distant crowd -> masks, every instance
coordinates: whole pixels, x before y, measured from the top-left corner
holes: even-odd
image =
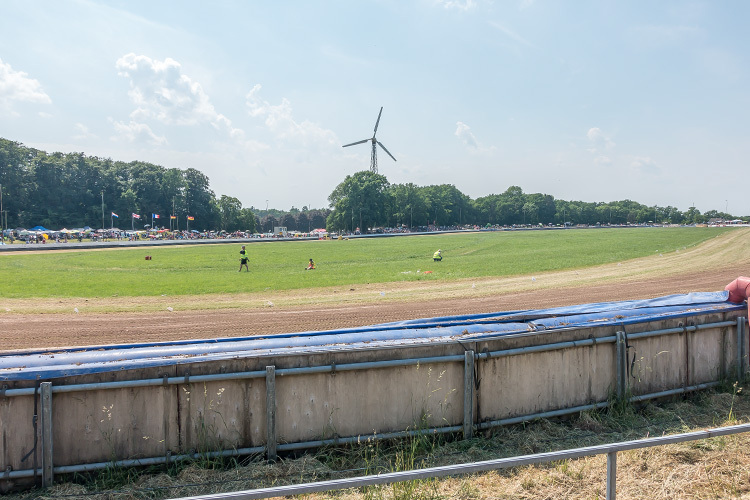
[[[330,232],[324,229],[315,229],[309,232],[288,231],[284,228],[275,228],[274,232],[257,233],[246,231],[236,231],[232,232],[204,230],[171,230],[167,228],[142,230],[125,230],[117,228],[95,230],[89,227],[74,229],[51,230],[43,228],[24,229],[20,228],[3,230],[2,244],[32,244],[110,241],[189,240],[222,239],[294,238],[319,239],[338,239],[354,236],[373,234],[418,233],[441,231],[498,231],[520,229],[549,229],[569,227],[590,227],[568,223],[563,226],[559,225],[526,224],[516,225],[486,225],[481,227],[476,225],[456,225],[444,226],[434,225],[414,227],[410,228],[406,226],[369,228],[363,232],[359,227],[350,231]],[[620,227],[632,225],[597,225],[595,227]]]

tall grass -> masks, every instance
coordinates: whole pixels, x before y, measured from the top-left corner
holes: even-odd
[[[251,271],[238,273],[240,243],[170,247],[145,247],[92,251],[13,253],[0,254],[0,297],[22,298],[190,295],[288,290],[340,285],[423,280],[453,280],[465,278],[506,276],[585,267],[674,251],[698,244],[727,230],[716,228],[634,228],[620,229],[499,232],[435,235],[335,241],[246,242]],[[442,249],[443,262],[432,262],[432,254],[438,248]],[[317,270],[304,271],[309,258],[315,259]]]

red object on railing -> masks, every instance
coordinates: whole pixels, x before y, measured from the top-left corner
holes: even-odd
[[[741,303],[748,299],[748,295],[750,291],[750,278],[746,277],[739,277],[725,287],[725,290],[729,292],[728,301],[735,303]],[[750,300],[748,306],[748,318],[750,318]]]
[[[728,301],[735,303],[740,303],[747,300],[750,289],[750,278],[746,277],[739,277],[725,287],[725,291],[729,291]]]

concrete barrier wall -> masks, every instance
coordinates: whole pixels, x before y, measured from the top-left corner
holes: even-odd
[[[33,480],[35,456],[38,472],[47,482],[56,473],[95,469],[110,464],[162,463],[182,456],[226,450],[228,454],[276,453],[333,442],[355,441],[359,437],[389,437],[408,431],[462,432],[467,436],[479,428],[604,405],[614,397],[651,397],[700,389],[720,382],[745,377],[748,347],[742,311],[737,310],[641,323],[564,329],[552,333],[541,331],[479,340],[451,338],[398,347],[338,349],[327,352],[252,355],[248,353],[217,361],[190,362],[189,358],[176,365],[78,375],[39,386],[35,381],[6,381],[0,397],[0,486],[4,489]],[[45,411],[42,390],[51,390],[51,424],[46,432],[39,416]]]
[[[614,343],[610,344],[568,348],[543,352],[535,352],[499,357],[478,363],[481,403],[479,419],[495,420],[539,413],[557,409],[574,407],[598,401],[605,401],[614,389],[615,373]],[[493,346],[497,349],[503,346]]]

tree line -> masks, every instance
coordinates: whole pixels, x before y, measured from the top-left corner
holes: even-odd
[[[401,227],[410,228],[502,225],[575,224],[703,223],[712,218],[734,219],[732,215],[713,210],[702,214],[694,206],[683,212],[674,207],[647,206],[631,200],[608,202],[564,201],[542,193],[526,194],[517,186],[511,186],[502,193],[472,199],[450,184],[419,186],[412,184],[390,184],[385,176],[368,171],[358,172],[345,178],[328,197],[330,209],[292,208],[288,211],[247,208],[235,197],[215,194],[210,188],[208,176],[193,168],[167,168],[142,161],[124,162],[76,153],[46,153],[0,137],[0,184],[2,190],[5,227],[27,227],[38,225],[52,228],[71,227],[109,227],[112,211],[121,217],[116,221],[123,229],[128,227],[131,213],[141,214],[140,227],[151,222],[150,213],[161,214],[160,224],[169,227],[169,215],[176,216],[175,224],[183,230],[187,216],[195,218],[190,224],[192,229],[261,232],[271,232],[276,225],[303,232],[325,227],[330,231],[351,231],[382,227]]]
[[[160,214],[159,226],[170,227],[170,216],[176,216],[172,228],[186,229],[188,216],[193,217],[189,228],[203,230],[250,231],[272,231],[274,226],[293,221],[295,226],[323,227],[329,211],[313,210],[294,210],[284,213],[244,208],[237,198],[224,195],[217,197],[209,185],[209,178],[197,169],[168,168],[141,161],[125,162],[85,155],[81,153],[50,153],[27,147],[19,143],[0,138],[0,183],[2,187],[4,226],[8,228],[42,226],[50,228],[75,227],[109,228],[113,220],[111,213],[117,214],[114,224],[124,229],[130,229],[132,213],[142,216],[135,227],[141,229],[151,222],[151,213]]]
[[[468,224],[482,226],[493,225],[510,226],[514,225],[563,224],[612,225],[653,223],[682,224],[704,223],[713,218],[734,219],[732,215],[714,210],[702,214],[694,206],[683,212],[674,207],[647,206],[631,200],[608,202],[591,202],[559,200],[550,195],[538,193],[526,194],[517,186],[511,186],[500,194],[492,194],[472,200],[452,185],[446,184],[419,187],[413,184],[390,184],[385,176],[364,170],[348,177],[334,189],[328,199],[333,209],[328,218],[328,228],[334,230],[349,230],[353,228],[390,227],[398,226],[417,227],[437,226],[442,227],[464,226]]]

